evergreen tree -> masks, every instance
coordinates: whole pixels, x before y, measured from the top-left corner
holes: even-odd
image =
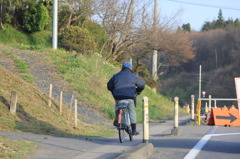
[[[216,24],[215,26],[216,22],[217,21],[211,21],[213,22],[206,21],[203,26],[202,29],[202,31],[206,31],[216,29]]]
[[[240,22],[238,18],[234,21],[236,27],[240,27]]]
[[[220,9],[218,14],[218,18],[215,25],[216,25],[215,28],[224,28],[224,20],[222,12],[222,10]]]
[[[186,23],[188,24],[183,24],[182,27],[183,30],[189,32],[191,32],[191,28],[190,23]]]

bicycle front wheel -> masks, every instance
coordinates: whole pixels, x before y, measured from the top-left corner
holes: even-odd
[[[125,130],[120,128],[119,130],[118,128],[119,138],[120,143],[123,143],[125,140]]]

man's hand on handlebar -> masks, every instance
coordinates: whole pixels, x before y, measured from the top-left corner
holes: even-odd
[[[143,92],[136,92],[136,95],[139,95]]]

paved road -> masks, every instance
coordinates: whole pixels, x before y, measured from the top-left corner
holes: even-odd
[[[239,159],[240,157],[240,127],[229,127],[217,126],[212,129],[214,132],[209,134],[209,135],[204,136],[201,141],[207,140],[206,144],[204,145],[200,143],[198,143],[198,147],[203,146],[202,149],[196,157],[196,159],[207,159],[205,158],[211,156],[212,159],[227,159],[225,158],[234,159]]]
[[[155,151],[149,159],[200,159],[205,159],[211,157],[211,159],[224,159],[228,158],[235,159],[240,159],[240,127],[233,127],[213,126],[203,125],[199,126],[191,124],[184,125],[180,125],[178,130],[182,130],[182,134],[177,136],[171,135],[171,131],[173,128],[173,121],[168,121],[164,123],[154,122],[150,122],[150,141],[154,146]],[[116,132],[116,137],[110,138],[90,138],[86,139],[57,137],[24,133],[0,132],[0,135],[4,135],[11,139],[33,141],[38,143],[38,150],[31,157],[31,159],[78,159],[82,158],[95,159],[95,158],[102,159],[111,159],[116,157],[133,147],[134,147],[142,143],[142,133],[140,129],[140,135],[136,136],[132,142],[128,141],[124,143],[119,143]],[[179,123],[186,123],[189,117],[180,118]],[[137,127],[141,129],[141,125]]]
[[[116,132],[116,137],[112,138],[93,138],[86,140],[87,139],[71,138],[66,138],[56,137],[44,135],[39,135],[23,133],[14,133],[0,132],[0,135],[6,135],[8,138],[18,140],[25,140],[37,142],[39,147],[36,152],[31,158],[34,159],[67,159],[65,158],[72,159],[78,159],[82,158],[95,159],[95,158],[102,159],[110,159],[114,158],[118,156],[129,149],[138,145],[142,142],[142,136],[141,125],[137,125],[140,131],[140,135],[134,137],[133,142],[127,141],[124,143],[119,143],[119,141]],[[173,121],[168,121],[164,123],[155,122],[150,124],[150,132],[152,136],[157,136],[165,131],[173,129]],[[187,117],[180,118],[179,123],[184,122],[189,119],[189,116],[185,116]]]
[[[202,126],[190,125],[180,126],[183,134],[179,136],[172,136],[169,130],[165,131],[164,134],[160,134],[157,136],[152,136],[151,141],[155,147],[155,151],[153,155],[148,159],[195,159],[193,158],[200,159],[204,159],[208,158],[215,159],[224,159],[228,158],[235,159],[240,159],[240,127],[230,127],[216,126],[200,125]]]

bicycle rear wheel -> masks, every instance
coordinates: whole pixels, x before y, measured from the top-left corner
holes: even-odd
[[[129,136],[129,140],[132,141],[132,128],[131,130],[130,126],[127,127],[127,132]]]
[[[120,128],[118,130],[119,135],[119,139],[120,143],[123,143],[125,140],[125,130]]]

